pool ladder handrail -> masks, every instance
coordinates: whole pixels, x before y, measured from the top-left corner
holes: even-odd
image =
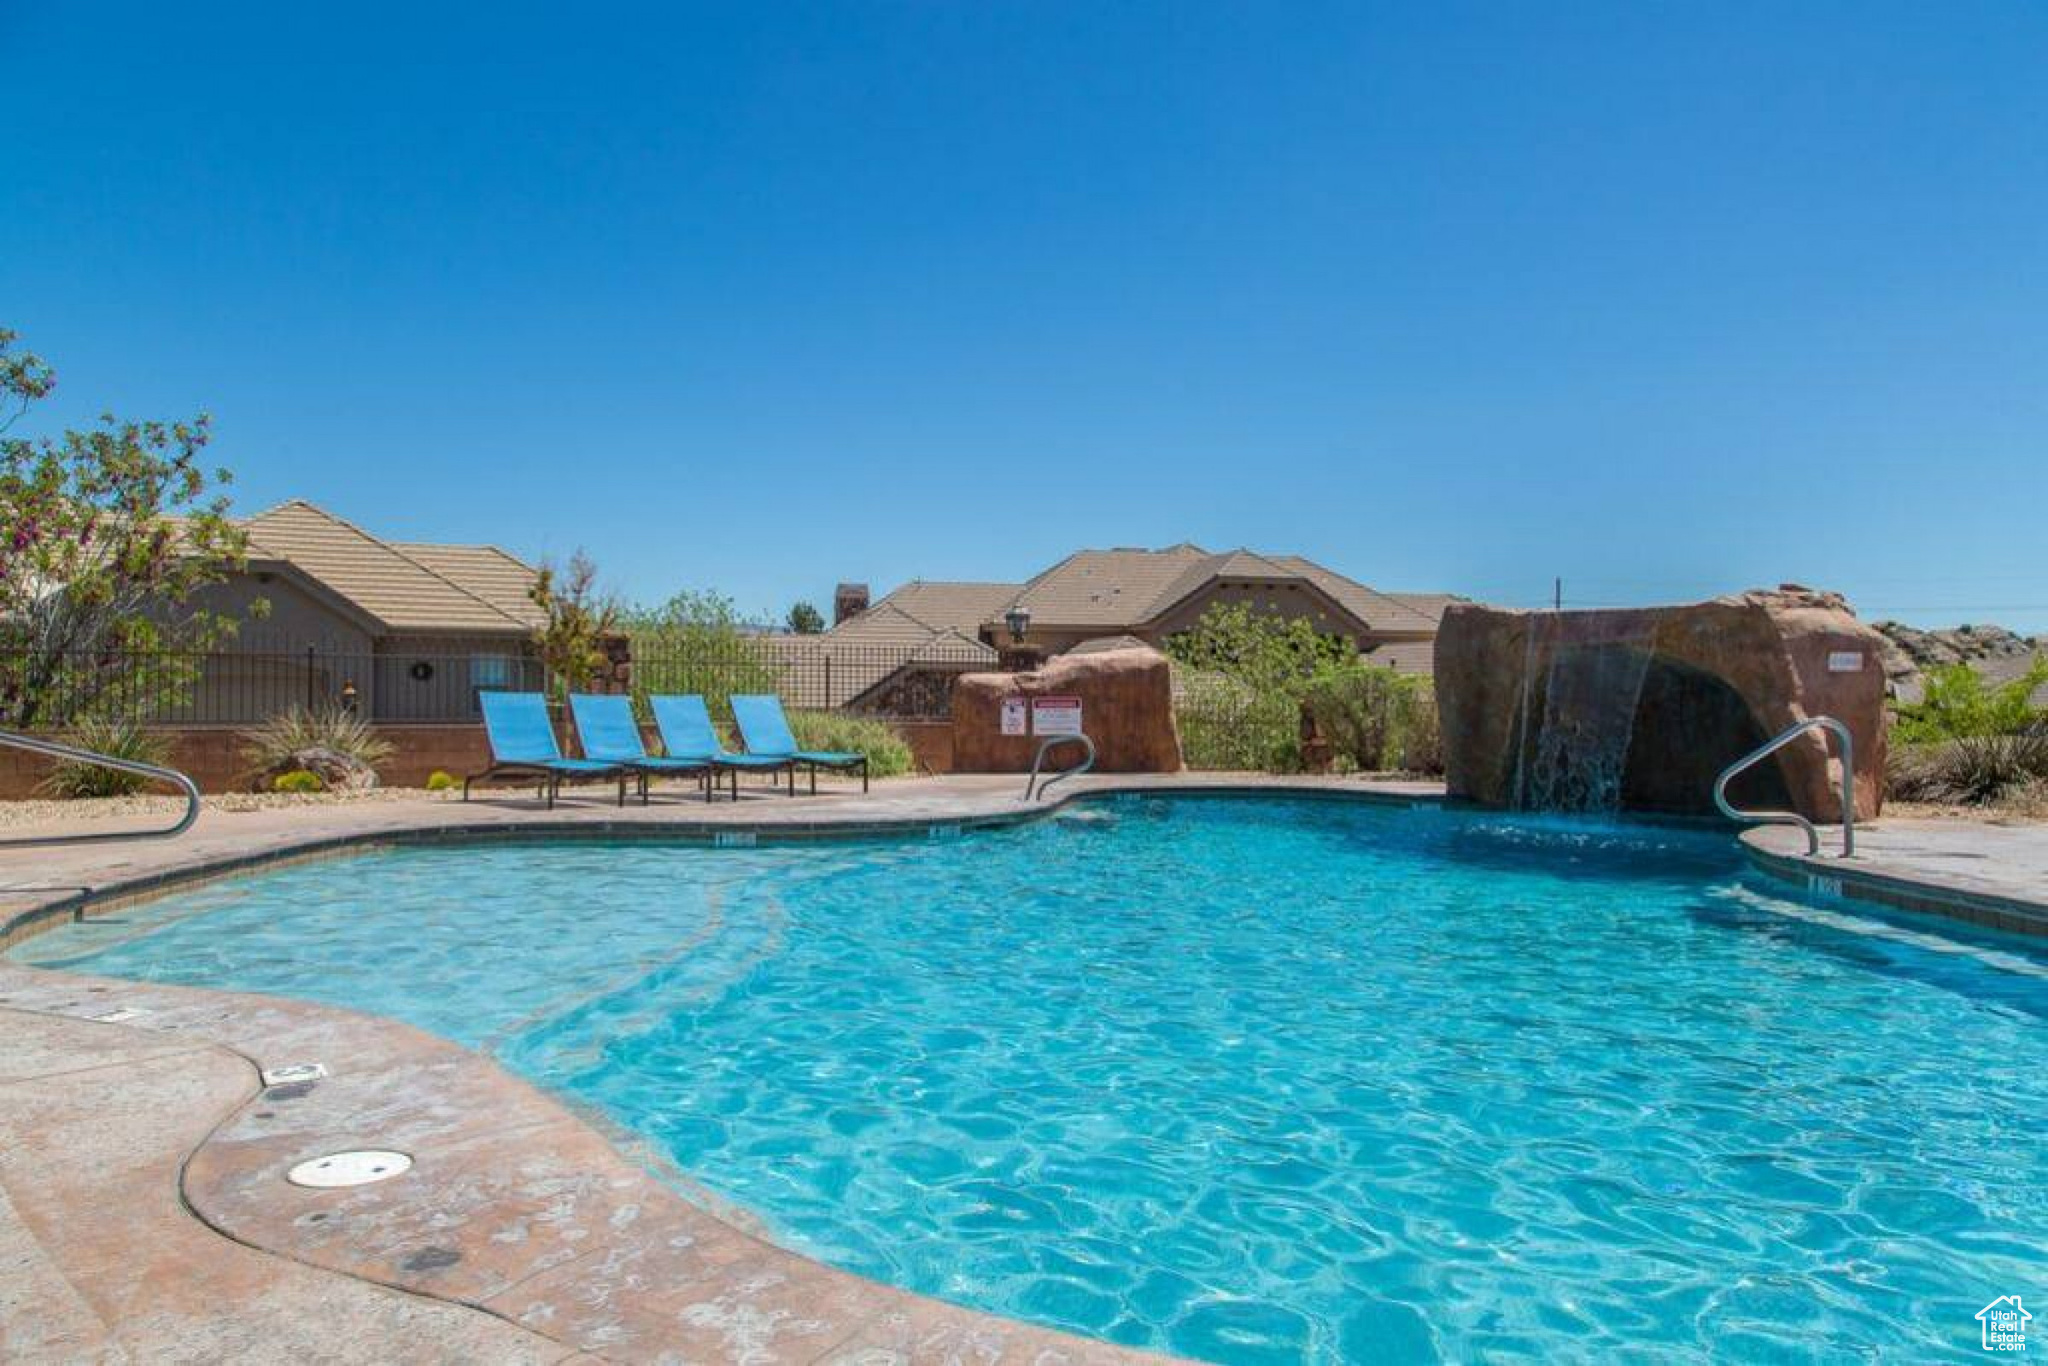
[[[187,806],[178,821],[169,827],[73,835],[0,838],[0,848],[67,845],[174,837],[191,827],[200,813],[200,792],[195,782],[186,774],[170,768],[111,756],[15,732],[0,730],[0,744],[51,758],[132,773],[166,782],[182,790]]]
[[[1044,737],[1037,749],[1023,801],[1042,800],[1046,792],[1060,781],[1079,776],[1091,770],[1095,763],[1097,755],[1096,746],[1088,734],[1077,732]],[[1043,784],[1039,785],[1040,770],[1046,755],[1054,746],[1075,741],[1083,746],[1086,754],[1078,765],[1049,776]]]
[[[1714,803],[1725,816],[1739,822],[1792,825],[1804,830],[1808,843],[1808,857],[1819,855],[1820,836],[1814,823],[1796,812],[1743,812],[1732,805],[1725,794],[1732,779],[1809,731],[1821,730],[1835,736],[1841,751],[1840,798],[1841,802],[1842,858],[1854,858],[1855,784],[1854,741],[1848,726],[1836,718],[1823,715],[1806,719],[1792,725],[1749,754],[1729,765],[1717,778],[1713,791]]]

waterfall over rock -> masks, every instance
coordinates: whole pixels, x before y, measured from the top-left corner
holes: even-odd
[[[1796,721],[1832,715],[1851,727],[1857,751],[1857,815],[1869,819],[1879,810],[1885,747],[1883,637],[1856,619],[1837,595],[1787,587],[1673,607],[1532,613],[1456,603],[1446,612],[1437,642],[1435,677],[1450,795],[1497,808],[1572,812],[1653,811],[1710,815],[1714,777],[1728,764]],[[1790,808],[1819,821],[1838,819],[1837,762],[1817,734],[1788,746],[1733,785],[1738,805]]]

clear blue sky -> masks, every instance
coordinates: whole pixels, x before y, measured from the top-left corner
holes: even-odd
[[[531,556],[588,547],[617,586],[638,597],[716,586],[755,611],[828,596],[835,579],[1022,577],[1076,545],[1199,543],[1308,553],[1373,584],[1536,603],[1561,573],[1571,602],[1655,601],[1792,578],[1845,589],[1871,614],[2048,626],[2048,9],[2037,3],[1455,4],[941,3],[550,6],[0,4],[8,154],[0,174],[0,317],[61,370],[50,419],[212,412],[245,507],[303,495],[394,537],[495,540]]]

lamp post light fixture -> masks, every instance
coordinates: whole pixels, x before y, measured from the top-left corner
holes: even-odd
[[[1029,630],[1031,614],[1028,609],[1020,605],[1011,607],[1005,614],[1004,620],[1013,643],[1022,644]]]

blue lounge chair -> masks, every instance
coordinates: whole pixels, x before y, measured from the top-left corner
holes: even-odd
[[[809,769],[811,793],[815,795],[817,788],[817,773],[820,768],[841,771],[860,770],[864,793],[869,790],[868,760],[864,754],[832,751],[809,751],[799,748],[787,721],[780,699],[773,695],[734,695],[731,700],[735,720],[747,753],[804,765]]]
[[[792,760],[727,752],[717,734],[702,695],[651,696],[650,703],[666,754],[672,757],[707,763],[730,773],[733,800],[738,800],[738,776],[741,771],[771,774],[788,772],[791,796],[795,791],[795,766]]]
[[[624,806],[628,770],[620,764],[584,759],[567,759],[561,755],[543,695],[536,693],[484,692],[479,695],[493,763],[484,771],[464,778],[463,799],[468,801],[471,784],[495,777],[515,775],[538,778],[540,794],[552,810],[563,781],[592,781],[617,778],[619,805]]]
[[[693,776],[700,779],[706,802],[712,800],[712,766],[708,760],[651,756],[647,754],[629,696],[621,695],[570,694],[570,705],[584,756],[591,760],[620,764],[637,776],[643,805],[648,802],[650,779],[667,776]]]

